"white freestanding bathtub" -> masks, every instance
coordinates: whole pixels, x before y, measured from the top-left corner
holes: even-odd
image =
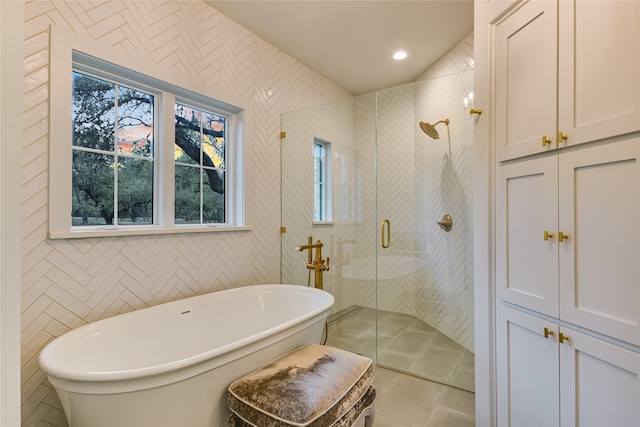
[[[39,362],[58,394],[70,426],[85,427],[101,426],[110,427],[178,427],[219,427],[227,424],[226,390],[230,383],[305,343],[319,343],[328,313],[335,299],[328,293],[311,287],[277,284],[250,286],[215,292],[143,309],[92,323],[71,331],[48,344],[40,355]]]

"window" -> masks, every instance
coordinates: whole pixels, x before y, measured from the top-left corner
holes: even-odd
[[[331,183],[330,179],[331,173],[331,143],[315,138],[313,151],[314,163],[314,222],[329,222],[332,220],[331,213]]]
[[[72,117],[73,121],[72,150],[72,198],[71,227],[141,224],[154,224],[154,175],[155,167],[154,148],[156,96],[149,93],[79,72],[73,71]]]
[[[176,102],[175,112],[175,223],[225,223],[225,218],[225,143],[226,117],[185,105]]]
[[[50,193],[49,238],[59,238],[247,229],[246,192],[244,174],[248,171],[243,161],[247,143],[248,110],[244,100],[228,102],[209,90],[182,78],[154,68],[89,41],[78,41],[76,36],[52,29],[50,152]]]

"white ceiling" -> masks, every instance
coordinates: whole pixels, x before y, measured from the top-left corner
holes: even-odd
[[[261,0],[204,0],[210,5],[270,43],[353,94],[360,94],[413,81],[454,46],[473,31],[473,0],[350,0],[289,0],[283,1]],[[403,61],[392,60],[392,54],[398,50],[405,50],[410,55]]]

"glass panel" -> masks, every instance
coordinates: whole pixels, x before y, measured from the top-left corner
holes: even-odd
[[[200,215],[200,209],[201,179],[200,177],[201,169],[196,167],[189,166],[175,165],[175,224],[197,224],[201,222]]]
[[[118,225],[135,224],[153,224],[153,162],[148,160],[120,157],[118,171]]]
[[[72,226],[81,226],[109,225],[113,224],[114,214],[114,169],[113,156],[73,150],[72,191]]]
[[[120,153],[131,154],[149,157],[153,157],[153,136],[154,116],[153,111],[154,97],[146,93],[118,85],[118,123],[116,135],[117,142]]]
[[[175,160],[178,163],[193,164],[201,164],[201,120],[202,112],[187,106],[176,103],[175,108]]]
[[[115,88],[113,83],[102,80],[73,71],[73,104],[72,108],[73,128],[73,146],[97,149],[107,151],[114,151],[115,109]]]
[[[225,168],[225,118],[211,113],[203,113],[204,118],[203,125],[203,165],[219,168]]]
[[[387,249],[377,245],[376,268],[377,298],[377,365],[407,372],[420,377],[472,391],[474,387],[473,326],[472,209],[472,164],[473,122],[462,101],[473,89],[473,72],[467,71],[377,92],[375,125],[376,133],[376,196],[377,224],[386,219],[390,220],[390,231],[385,229],[385,239],[391,243]],[[437,140],[422,131],[418,121],[432,122],[440,136]],[[453,217],[453,228],[447,231],[438,225],[446,213]]]
[[[205,169],[203,190],[203,223],[225,223],[225,203],[224,190],[225,176],[224,172],[215,170]],[[223,192],[219,192],[221,187]],[[213,181],[214,185],[209,184]]]

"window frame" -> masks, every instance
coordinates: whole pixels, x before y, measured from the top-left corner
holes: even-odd
[[[316,147],[320,146],[321,154],[321,168],[320,172],[321,176],[319,181],[314,166],[313,187],[313,197],[314,201],[313,212],[313,224],[331,224],[333,220],[332,203],[332,195],[331,172],[332,167],[331,162],[332,157],[331,142],[322,139],[314,136],[313,145],[313,161],[316,162]],[[320,186],[320,211],[321,218],[316,218],[316,187]]]
[[[76,34],[51,26],[49,78],[49,99],[50,103],[49,126],[49,218],[48,235],[49,239],[100,237],[136,235],[250,230],[249,166],[251,110],[249,101],[239,97],[224,93],[155,65],[146,63],[137,58],[90,40],[83,39]],[[154,197],[155,224],[149,225],[95,226],[71,226],[72,150],[72,70],[83,70],[99,77],[116,78],[118,83],[160,92],[157,104],[157,133],[154,137],[155,150]],[[228,117],[227,130],[228,170],[226,188],[226,222],[207,224],[174,224],[175,185],[174,170],[174,120],[175,102],[184,101],[224,115]]]

